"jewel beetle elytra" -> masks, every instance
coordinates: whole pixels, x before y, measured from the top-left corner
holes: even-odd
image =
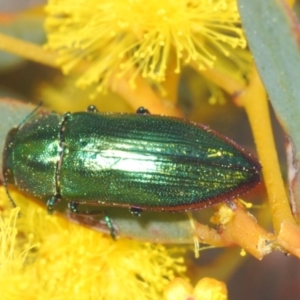
[[[3,153],[3,173],[5,186],[13,184],[20,190],[47,201],[48,212],[51,212],[59,201],[67,201],[70,210],[74,213],[94,213],[99,211],[99,206],[110,206],[127,207],[137,215],[143,210],[174,212],[198,209],[231,199],[245,193],[260,182],[260,164],[250,153],[229,139],[206,126],[175,117],[152,115],[144,108],[137,109],[137,114],[99,113],[94,106],[90,106],[87,112],[67,113],[63,115],[53,113],[41,116],[34,113],[24,122],[16,128],[11,129],[7,136]],[[82,212],[77,208],[81,204],[89,205],[88,211]]]

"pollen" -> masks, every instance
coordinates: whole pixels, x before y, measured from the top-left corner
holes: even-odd
[[[175,247],[166,248],[162,245],[139,242],[120,238],[116,241],[98,232],[70,222],[60,216],[54,215],[48,215],[46,210],[23,196],[13,192],[13,197],[20,207],[9,209],[10,202],[4,202],[5,209],[0,212],[0,261],[1,265],[0,272],[1,299],[20,299],[26,295],[26,299],[70,299],[74,300],[89,299],[118,299],[122,300],[133,299],[161,299],[162,289],[178,274],[182,276],[186,270],[183,257],[184,251]],[[0,188],[0,199],[5,199],[5,189]],[[17,217],[21,210],[21,218]]]

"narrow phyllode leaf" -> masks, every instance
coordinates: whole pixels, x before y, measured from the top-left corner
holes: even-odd
[[[294,166],[295,160],[300,161],[300,137],[299,133],[300,123],[300,96],[299,81],[300,59],[300,39],[299,24],[296,17],[283,0],[254,0],[250,1],[246,0],[238,0],[238,4],[244,29],[248,40],[249,46],[254,57],[256,65],[276,113],[293,142],[295,148],[293,152],[290,156],[289,175],[290,185],[295,184],[293,192],[291,196],[294,208],[294,214],[300,206],[298,199],[300,183],[300,179],[295,177],[296,172],[299,168],[298,163]],[[296,166],[296,170],[292,169]]]

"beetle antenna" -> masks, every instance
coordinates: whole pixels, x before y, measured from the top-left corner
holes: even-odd
[[[38,105],[24,118],[18,126],[18,128],[22,127],[22,125],[28,121],[36,112],[42,105],[43,103],[43,101],[40,101]]]

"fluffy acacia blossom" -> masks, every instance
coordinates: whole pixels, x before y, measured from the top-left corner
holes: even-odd
[[[246,44],[239,22],[239,17],[235,0],[202,0],[198,1],[184,0],[175,1],[169,0],[154,0],[145,2],[140,0],[111,1],[95,0],[59,0],[50,0],[46,9],[48,16],[46,22],[46,28],[48,35],[48,47],[58,51],[60,63],[64,72],[68,73],[77,65],[81,63],[82,73],[77,82],[77,86],[84,87],[97,83],[97,91],[105,91],[115,78],[125,76],[134,88],[134,77],[138,74],[152,81],[161,82],[165,80],[166,72],[179,72],[183,64],[191,64],[202,70],[213,67],[214,63],[219,55],[229,56],[232,49],[239,47],[244,48]],[[174,69],[168,70],[170,59],[175,60]]]
[[[0,273],[1,299],[49,299],[54,300],[117,299],[161,299],[161,294],[164,286],[178,274],[182,276],[185,269],[181,255],[182,251],[177,252],[173,247],[173,253],[178,253],[173,257],[164,246],[122,239],[115,241],[109,237],[79,225],[73,224],[62,217],[53,215],[48,215],[46,209],[15,193],[13,195],[14,199],[21,209],[21,217],[18,218],[19,209],[7,209],[11,204],[3,201],[6,197],[3,187],[0,191],[0,208],[7,207],[0,215]]]

